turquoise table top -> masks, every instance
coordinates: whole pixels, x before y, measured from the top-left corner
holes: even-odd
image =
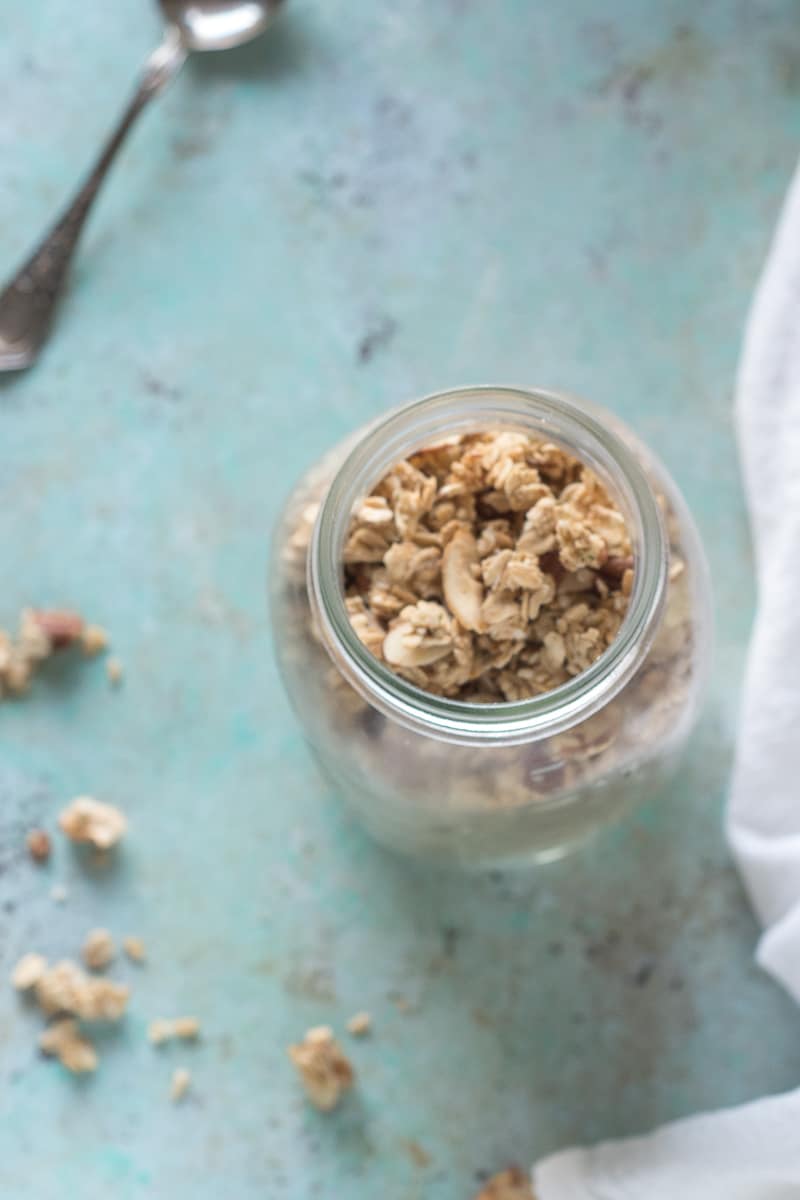
[[[800,1051],[796,1010],[751,962],[756,929],[722,840],[721,821],[753,595],[752,569],[731,424],[731,394],[743,319],[800,142],[800,52],[794,0],[665,4],[446,0],[292,0],[273,34],[243,51],[191,63],[136,131],[88,228],[68,302],[40,365],[0,384],[0,560],[3,566],[2,626],[26,603],[73,605],[110,629],[127,676],[112,693],[100,663],[55,666],[25,700],[0,710],[0,943],[4,973],[24,950],[72,956],[92,924],[146,939],[149,964],[117,968],[135,989],[125,1027],[102,1034],[97,1076],[77,1080],[35,1052],[40,1019],[6,988],[0,996],[0,1192],[37,1200],[258,1199],[469,1200],[482,1174],[574,1142],[639,1131],[659,1121],[798,1084]],[[615,409],[663,455],[696,513],[714,572],[718,641],[710,709],[675,789],[574,857],[526,876],[451,877],[418,869],[374,849],[333,799],[310,762],[272,664],[265,599],[267,540],[282,498],[302,468],[347,430],[388,406],[436,388],[485,380],[568,388]],[[8,7],[0,52],[0,266],[10,271],[77,179],[159,33],[154,9],[142,0],[105,6],[43,0]],[[322,1117],[304,1103],[284,1049],[312,1023],[342,1024],[358,1008],[372,1011],[375,1035],[349,1044],[361,1086],[334,1116]],[[111,869],[93,869],[59,839],[50,866],[36,869],[24,854],[23,834],[81,791],[118,803],[130,816],[131,834]],[[201,1016],[205,1035],[194,1048],[154,1050],[144,1036],[150,1018],[187,1012]],[[191,1067],[195,1088],[182,1106],[168,1101],[169,1075],[177,1063]],[[70,889],[65,905],[50,899],[54,883]]]

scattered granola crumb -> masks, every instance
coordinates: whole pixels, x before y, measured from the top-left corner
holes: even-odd
[[[137,963],[143,963],[146,959],[146,949],[143,940],[137,936],[126,936],[122,942],[123,949],[128,958]]]
[[[92,844],[96,849],[105,850],[116,844],[126,832],[127,820],[122,812],[112,805],[98,801],[88,796],[77,797],[60,815],[59,824],[63,832],[74,842]]]
[[[113,960],[116,951],[113,939],[109,931],[104,928],[94,928],[87,934],[82,950],[82,957],[87,967],[94,970],[100,969],[106,966]]]
[[[353,1086],[355,1075],[352,1067],[329,1027],[319,1026],[308,1030],[302,1042],[288,1047],[288,1055],[297,1070],[309,1100],[320,1111],[330,1111],[337,1106],[345,1092]]]
[[[26,845],[30,856],[36,863],[44,863],[49,859],[51,851],[51,840],[47,832],[39,828],[29,831],[26,837]]]
[[[184,1016],[173,1019],[173,1024],[174,1037],[181,1039],[188,1040],[196,1039],[199,1036],[201,1027],[199,1019],[193,1016]]]
[[[405,1015],[409,1014],[413,1009],[413,1005],[409,999],[400,993],[394,993],[389,997],[399,1012]]]
[[[0,697],[21,695],[27,690],[34,675],[44,662],[54,654],[69,647],[82,637],[84,620],[77,614],[66,610],[45,610],[28,608],[21,611],[16,638],[4,630],[0,630]]]
[[[16,964],[11,975],[11,981],[14,988],[19,991],[26,991],[34,987],[47,969],[47,961],[43,955],[32,952],[24,955]]]
[[[35,982],[35,996],[40,1007],[46,1015],[68,1014],[87,1021],[101,1020],[112,1021],[120,1019],[125,1011],[130,992],[128,987],[108,979],[89,976],[72,960],[62,960],[44,971]]]
[[[81,647],[84,653],[88,656],[94,656],[107,649],[109,642],[109,638],[106,630],[101,626],[94,624],[90,624],[85,627],[81,636]]]
[[[174,1070],[172,1077],[170,1091],[170,1097],[173,1102],[179,1102],[187,1093],[191,1084],[191,1073],[187,1068],[179,1067]]]
[[[62,884],[55,884],[51,889],[50,895],[54,902],[60,904],[66,903],[69,896],[69,892],[66,886]]]
[[[97,1054],[91,1042],[79,1030],[78,1022],[72,1016],[57,1020],[47,1027],[40,1036],[39,1043],[41,1049],[47,1056],[55,1056],[70,1071],[77,1074],[95,1072],[98,1062]]]
[[[124,670],[122,662],[117,657],[108,657],[106,664],[106,670],[108,679],[112,686],[119,686],[123,680]]]
[[[513,1167],[500,1172],[492,1177],[474,1199],[476,1200],[536,1200],[528,1175],[519,1168]]]
[[[31,658],[43,658],[56,651],[64,649],[74,644],[82,635],[84,624],[82,616],[68,610],[47,610],[25,609],[21,614],[19,638],[20,643],[27,648]]]
[[[148,1027],[148,1038],[152,1044],[159,1045],[172,1039],[191,1040],[195,1039],[200,1035],[201,1026],[198,1018],[191,1016],[186,1016],[171,1019],[161,1018],[153,1020]]]
[[[371,1032],[372,1023],[371,1016],[368,1012],[359,1012],[349,1019],[346,1026],[348,1031],[352,1036],[359,1037],[364,1036]]]

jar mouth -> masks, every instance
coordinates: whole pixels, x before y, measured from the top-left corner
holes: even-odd
[[[313,613],[329,654],[345,678],[371,705],[408,728],[446,740],[471,744],[514,744],[556,734],[591,716],[619,692],[641,663],[656,632],[666,593],[669,548],[657,498],[637,457],[626,442],[616,418],[563,393],[485,385],[437,392],[394,410],[371,425],[346,458],[329,487],[316,520],[308,561],[309,592]],[[612,643],[586,670],[558,687],[526,700],[483,703],[461,701],[427,692],[392,672],[365,647],[351,627],[344,599],[342,551],[353,508],[391,466],[422,447],[453,435],[503,427],[530,432],[560,445],[591,468],[611,492],[623,512],[633,544],[635,568],[633,587],[625,617]]]

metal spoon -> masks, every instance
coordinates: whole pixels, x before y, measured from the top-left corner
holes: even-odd
[[[54,312],[64,287],[67,272],[90,208],[110,167],[130,128],[149,100],[161,92],[183,64],[190,51],[225,50],[248,42],[267,28],[283,0],[157,0],[167,23],[163,42],[146,61],[137,90],[74,199],[0,294],[0,371],[20,370],[33,364],[49,334]]]

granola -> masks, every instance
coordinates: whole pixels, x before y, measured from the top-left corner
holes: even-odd
[[[67,1017],[55,1021],[44,1030],[39,1039],[39,1046],[44,1054],[56,1057],[70,1071],[77,1074],[95,1072],[98,1062],[98,1057],[91,1042],[80,1031],[78,1023],[73,1017]]]
[[[130,960],[140,964],[145,962],[147,957],[146,948],[143,939],[138,936],[132,935],[128,935],[122,939],[122,946],[125,953]]]
[[[292,1045],[288,1049],[289,1058],[296,1068],[310,1102],[321,1111],[329,1111],[337,1106],[345,1092],[353,1086],[355,1075],[351,1065],[329,1027],[321,1026],[308,1030],[302,1042]]]
[[[86,626],[82,617],[77,613],[64,609],[40,609],[26,608],[21,611],[16,637],[0,628],[0,698],[19,696],[27,691],[34,676],[47,660],[57,653],[80,643],[87,655],[97,653],[107,642],[99,643],[99,634],[107,635],[96,626]]]
[[[102,969],[112,961],[116,952],[114,941],[109,931],[104,928],[95,928],[88,933],[83,945],[81,954],[84,962],[89,969],[96,970]]]
[[[90,624],[85,626],[81,635],[81,647],[84,653],[88,656],[94,656],[107,649],[109,642],[108,632],[101,626],[94,624]]]
[[[124,668],[120,659],[112,656],[107,659],[106,664],[106,671],[108,680],[112,687],[116,687],[121,684],[124,676]]]
[[[26,844],[28,852],[32,860],[38,863],[44,863],[49,859],[51,851],[51,840],[47,832],[41,829],[33,829],[26,835]]]
[[[191,1073],[187,1068],[181,1067],[177,1067],[174,1071],[172,1076],[170,1088],[170,1097],[172,1101],[177,1103],[183,1099],[189,1090],[191,1085]]]
[[[28,991],[36,985],[47,969],[47,961],[44,956],[34,952],[30,952],[24,955],[16,964],[11,975],[12,986],[18,991]]]
[[[346,1028],[349,1033],[355,1037],[363,1037],[370,1033],[372,1028],[372,1020],[371,1015],[367,1012],[363,1011],[355,1014],[348,1020]]]
[[[528,1175],[519,1168],[511,1167],[496,1174],[489,1180],[475,1198],[475,1200],[535,1200],[535,1195]]]
[[[347,609],[353,629],[366,647],[409,682],[437,694],[479,703],[520,700],[544,693],[587,669],[613,641],[625,615],[633,581],[633,556],[624,518],[599,480],[583,463],[556,446],[521,432],[496,431],[460,436],[421,451],[393,467],[354,511],[343,552]]]
[[[78,965],[70,960],[63,960],[47,968],[38,976],[33,986],[36,1000],[43,1012],[50,1016],[64,1014],[71,1015],[87,1021],[116,1021],[124,1014],[129,996],[129,987],[105,978],[99,978],[86,975]]]
[[[199,1037],[201,1027],[199,1019],[193,1016],[183,1016],[175,1018],[158,1018],[152,1021],[148,1028],[148,1039],[154,1045],[159,1045],[171,1040],[193,1040]]]
[[[59,826],[69,839],[78,843],[88,843],[98,850],[108,850],[118,842],[127,830],[127,820],[122,812],[112,805],[98,801],[88,796],[81,796],[72,801],[59,815]]]

